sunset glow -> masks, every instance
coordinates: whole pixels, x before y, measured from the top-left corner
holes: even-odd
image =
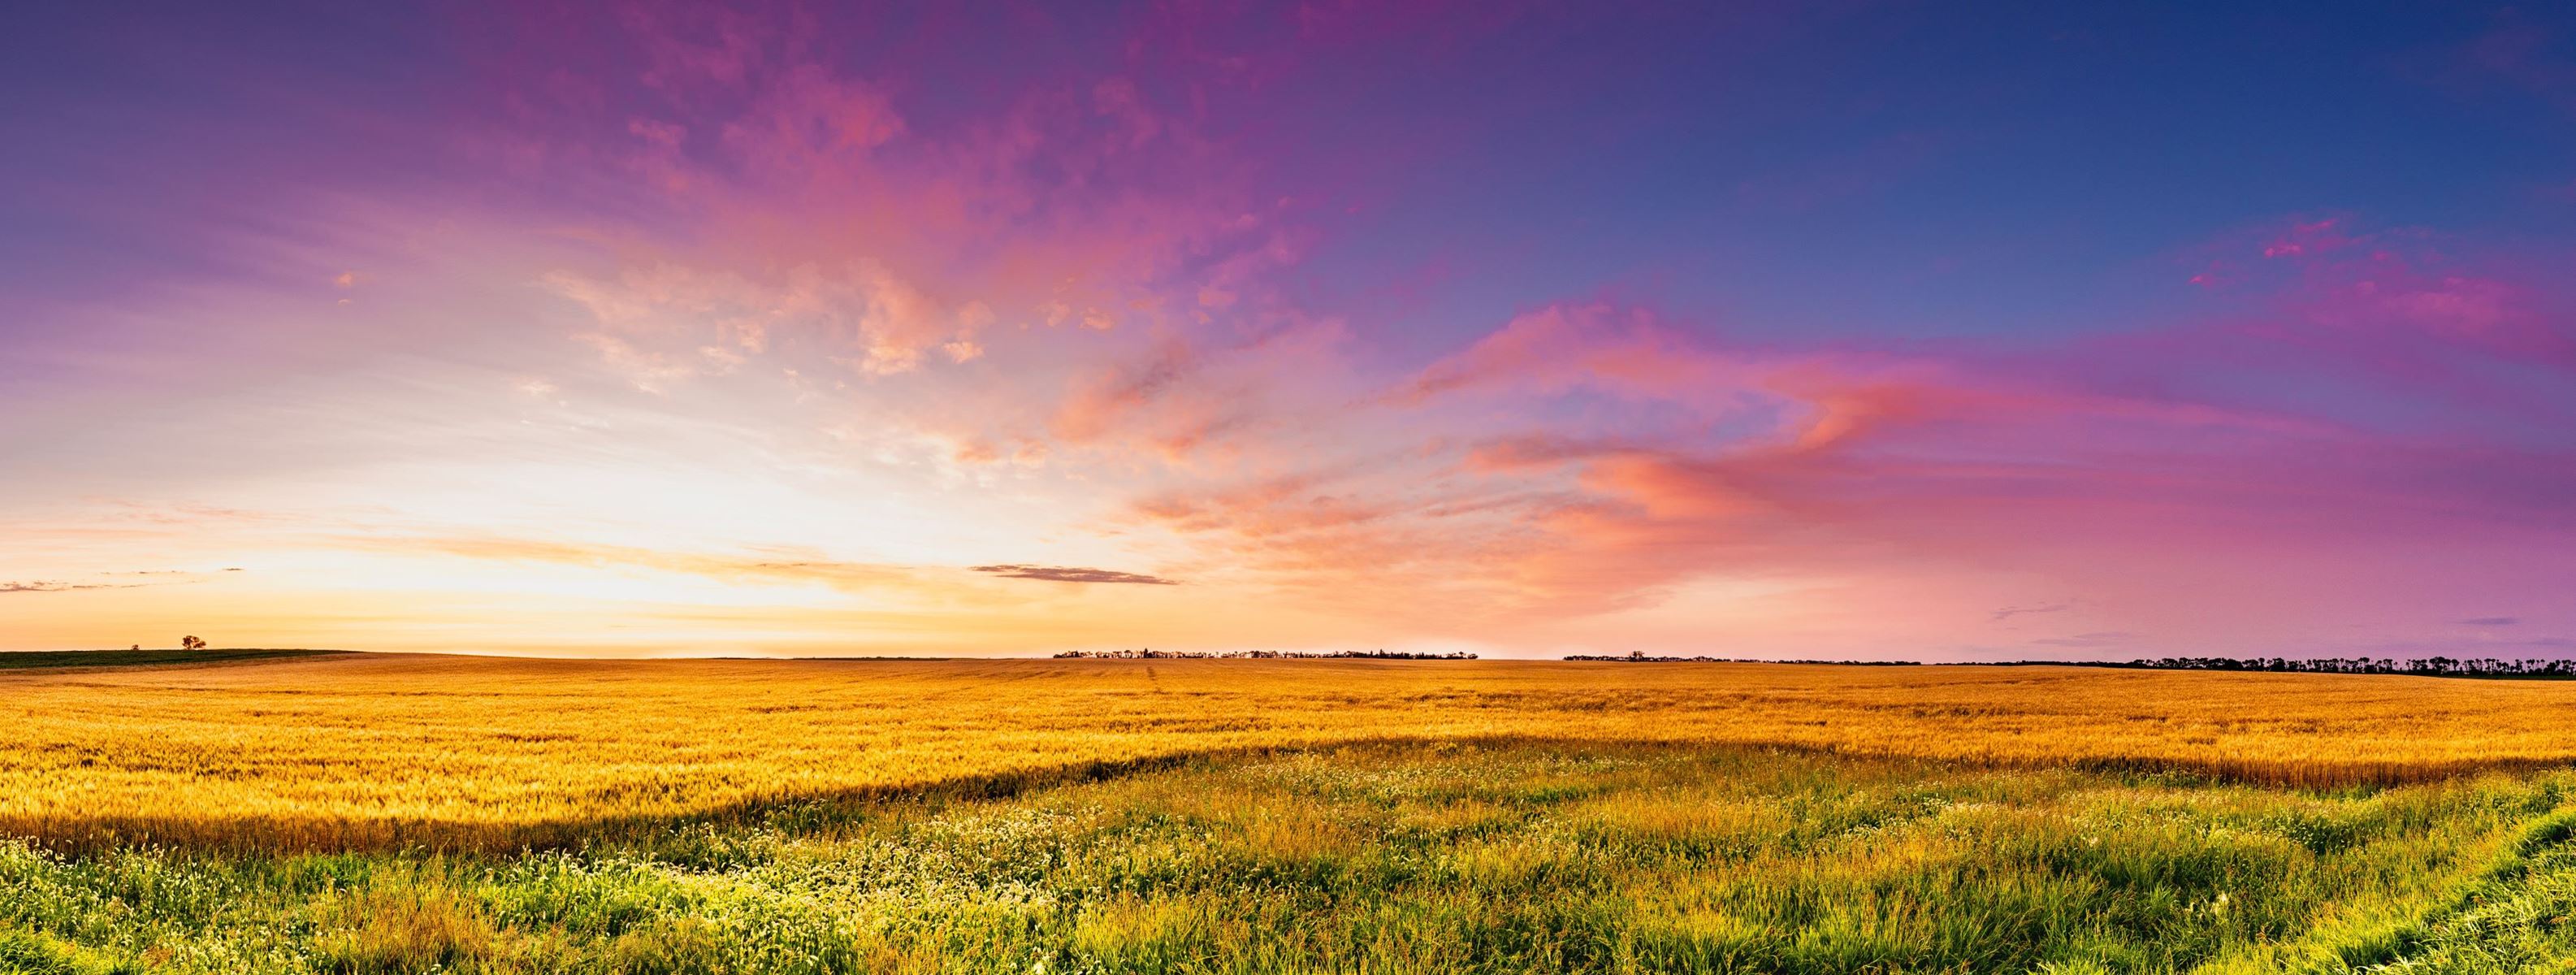
[[[214,644],[581,655],[1020,655],[1115,648],[1464,650],[1506,657],[1638,651],[1763,658],[2112,659],[2170,655],[2566,656],[2576,639],[2576,32],[2529,15],[2434,7],[2360,28],[2238,14],[2030,12],[1966,24],[1927,6],[1654,11],[1443,3],[875,9],[493,4],[233,18],[218,9],[32,10],[10,43],[0,162],[0,650]]]

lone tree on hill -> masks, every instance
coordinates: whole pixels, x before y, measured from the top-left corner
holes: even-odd
[[[207,646],[206,641],[193,635],[189,635],[182,638],[181,648],[187,650],[198,650],[203,649]]]

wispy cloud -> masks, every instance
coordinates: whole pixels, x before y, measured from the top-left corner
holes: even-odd
[[[745,553],[718,553],[671,551],[642,547],[542,539],[484,536],[470,537],[392,539],[357,537],[343,540],[345,544],[363,548],[406,547],[477,559],[603,567],[618,566],[687,574],[721,581],[778,584],[820,583],[844,590],[917,589],[924,585],[916,569],[903,565],[832,560],[810,551],[774,549]]]
[[[155,584],[151,583],[74,583],[38,580],[22,582],[0,582],[0,593],[39,593],[105,589],[137,588]]]
[[[1156,576],[1092,568],[1007,564],[971,566],[971,571],[990,574],[1002,577],[1065,582],[1164,585],[1178,585],[1177,581]]]
[[[38,593],[112,589],[128,589],[187,584],[202,581],[196,577],[202,573],[186,570],[130,570],[100,572],[96,575],[113,578],[133,576],[178,578],[157,578],[153,581],[127,582],[75,582],[56,580],[0,581],[0,594],[13,593]],[[220,571],[235,572],[242,570],[235,568],[228,568]]]
[[[2071,608],[2072,603],[2056,603],[2029,607],[2006,607],[1994,611],[1990,621],[2001,622],[2021,615],[2034,614],[2041,614],[2061,612]]]
[[[2099,648],[2123,645],[2135,640],[2136,634],[2122,632],[2093,632],[2064,637],[2036,639],[2031,641],[2035,645],[2066,648]]]
[[[2488,627],[2517,626],[2521,621],[2518,617],[2504,616],[2493,616],[2491,617],[2479,617],[2463,619],[2455,621],[2461,625]]]

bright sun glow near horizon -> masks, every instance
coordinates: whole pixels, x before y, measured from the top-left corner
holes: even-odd
[[[2286,34],[2252,14],[2065,11],[1985,22],[1926,8],[1584,10],[1504,4],[1125,5],[1114,11],[938,5],[909,10],[485,4],[229,18],[214,9],[25,11],[0,78],[0,533],[0,649],[215,645],[595,655],[1025,655],[1072,649],[1349,649],[1991,660],[2217,655],[2557,657],[2576,643],[2576,34],[2538,14],[2436,9]]]

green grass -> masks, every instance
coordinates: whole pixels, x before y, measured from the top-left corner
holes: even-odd
[[[161,649],[141,650],[0,651],[0,670],[179,665],[225,663],[345,654],[351,651],[328,650],[243,648],[195,650]]]
[[[2545,948],[2570,958],[2558,929],[2576,893],[2576,861],[2533,823],[2559,809],[2570,775],[2493,776],[2393,789],[2304,792],[2217,783],[2187,776],[1997,769],[1769,751],[1496,745],[1367,748],[1206,761],[991,800],[931,797],[782,809],[757,826],[676,823],[646,837],[514,855],[344,854],[249,856],[131,847],[67,858],[19,843],[0,845],[0,972],[428,972],[805,973],[883,971],[1210,972],[1913,972],[2342,971],[2389,962],[2443,972],[2521,971],[2495,960]]]
[[[2560,973],[2576,970],[2576,843],[2576,813],[2562,813],[2542,820],[2502,859],[2457,898],[2413,922],[2394,927],[2375,938],[2355,941],[2339,956],[2312,967],[2312,971],[2338,973],[2368,972],[2389,975],[2487,975],[2491,973]]]

